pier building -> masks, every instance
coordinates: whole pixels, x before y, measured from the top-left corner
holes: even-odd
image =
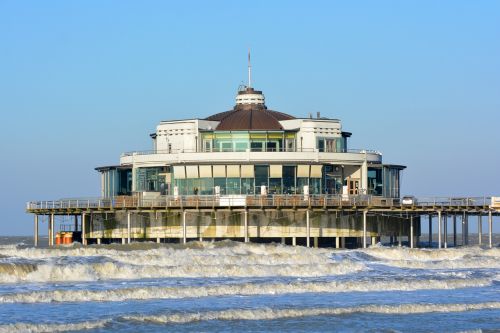
[[[26,211],[35,214],[36,235],[38,235],[38,217],[45,216],[48,223],[50,244],[54,244],[55,217],[74,216],[74,226],[65,226],[85,243],[148,241],[167,242],[186,242],[190,240],[214,240],[227,239],[264,242],[280,242],[292,245],[350,247],[367,246],[368,240],[374,244],[383,236],[400,245],[404,236],[412,247],[419,242],[421,215],[438,217],[440,228],[447,216],[459,216],[465,221],[470,214],[479,216],[497,214],[490,206],[489,198],[466,200],[460,197],[443,200],[412,201],[410,205],[400,202],[401,173],[406,167],[400,164],[384,163],[381,152],[365,149],[352,149],[349,144],[350,132],[344,130],[340,120],[306,112],[302,115],[293,115],[268,108],[263,92],[251,87],[251,69],[249,65],[249,83],[239,89],[232,109],[194,118],[161,121],[151,135],[152,150],[123,153],[116,165],[96,167],[101,179],[101,198],[29,202]]]

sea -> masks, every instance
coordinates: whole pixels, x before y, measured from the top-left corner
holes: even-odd
[[[190,242],[186,245],[176,244],[135,243],[128,245],[83,246],[76,244],[52,248],[33,248],[31,237],[0,237],[0,332],[290,332],[500,332],[500,236],[496,234],[493,249],[475,245],[443,249],[416,249],[378,244],[366,249],[346,250],[342,249],[293,247],[279,244],[248,244],[230,241],[208,242]]]

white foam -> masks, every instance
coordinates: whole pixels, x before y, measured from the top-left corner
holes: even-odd
[[[331,250],[256,244],[229,243],[225,244],[198,243],[196,248],[184,248],[166,247],[144,250],[123,251],[105,248],[39,249],[20,249],[15,257],[8,258],[12,260],[18,258],[20,262],[28,260],[35,261],[34,266],[27,270],[18,263],[9,262],[4,271],[0,273],[0,282],[90,281],[112,279],[131,279],[177,277],[259,277],[282,276],[312,277],[344,274],[357,272],[366,268],[362,263],[346,259],[341,261],[331,260]]]
[[[488,279],[431,279],[427,280],[403,280],[381,281],[346,281],[312,282],[270,283],[248,283],[221,285],[191,286],[177,287],[145,287],[104,290],[61,290],[39,291],[0,295],[0,303],[33,303],[66,302],[104,301],[109,302],[131,300],[195,298],[214,296],[247,295],[266,295],[312,293],[368,292],[379,291],[406,291],[440,289],[455,289],[471,287],[482,287],[491,285],[492,281]]]
[[[493,309],[500,309],[500,302],[486,302],[488,303],[465,304],[404,304],[395,306],[385,305],[366,305],[354,307],[338,308],[301,308],[279,309],[264,308],[254,309],[234,309],[218,311],[212,311],[193,313],[181,313],[158,315],[150,315],[124,316],[123,318],[127,320],[160,323],[164,324],[173,323],[186,323],[198,321],[223,320],[270,320],[284,318],[292,318],[310,316],[327,316],[342,315],[358,313],[369,313],[399,315],[410,314],[418,314],[436,312],[460,312]]]
[[[60,324],[52,323],[53,324],[47,323],[34,324],[32,323],[20,323],[6,324],[0,325],[0,333],[25,333],[30,332],[28,333],[57,332],[74,331],[94,329],[104,327],[110,320],[102,320],[100,321],[90,321],[75,323],[64,323]]]
[[[404,268],[439,269],[460,269],[489,268],[496,269],[500,268],[500,249],[495,248],[491,249],[483,249],[479,247],[447,248],[449,249],[413,249],[402,247],[373,247],[365,250],[358,250],[371,256],[379,260],[383,263],[392,266]]]

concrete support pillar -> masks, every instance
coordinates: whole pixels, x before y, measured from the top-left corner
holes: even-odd
[[[249,241],[249,235],[248,230],[249,232],[248,223],[248,212],[246,209],[244,212],[244,239],[245,243],[248,243]]]
[[[453,217],[453,244],[455,248],[457,245],[457,237],[456,230],[457,232],[456,218],[456,214],[454,214]]]
[[[87,241],[86,234],[87,231],[86,226],[86,213],[82,213],[81,221],[82,235],[82,243],[83,245],[87,245]]]
[[[402,220],[400,220],[399,225],[399,229],[398,242],[398,246],[401,247],[402,245]]]
[[[367,246],[367,210],[363,211],[363,248],[366,248]]]
[[[489,231],[488,229],[489,237],[489,248],[492,248],[493,244],[492,239],[492,212],[491,209],[488,213],[488,221]]]
[[[183,221],[182,236],[183,244],[186,244],[187,242],[187,238],[186,221],[186,211],[183,211]]]
[[[414,215],[410,216],[410,248],[414,248],[414,225],[413,216]]]
[[[319,243],[318,238],[319,237],[314,237],[313,240],[314,244],[314,248],[318,248]]]
[[[160,237],[157,237],[156,239],[156,243],[160,244],[161,242],[161,241]]]
[[[97,238],[97,244],[100,245],[101,243],[101,238]]]
[[[122,239],[122,244],[126,244],[126,238],[122,238],[121,241]]]
[[[282,245],[286,245],[286,238],[285,237],[281,237],[281,243]]]
[[[443,230],[444,234],[444,248],[446,248],[448,247],[447,234],[448,234],[447,229],[447,215],[445,215],[443,221],[444,226]]]
[[[466,245],[466,241],[465,237],[466,233],[466,223],[465,212],[463,212],[462,217],[462,225],[461,229],[462,233],[462,245]]]
[[[468,232],[469,228],[468,229],[469,225],[468,223],[469,217],[469,216],[466,211],[464,214],[465,218],[465,244],[467,245],[469,244],[469,240],[468,236],[469,236]]]
[[[341,248],[345,248],[346,247],[345,244],[345,237],[340,237],[340,244]]]
[[[127,213],[127,243],[130,244],[131,242],[131,213],[129,210]]]
[[[431,247],[432,247],[432,214],[429,214],[429,222],[428,220],[429,228],[429,237],[428,246]]]
[[[306,246],[309,247],[310,247],[310,212],[308,209],[306,212]]]
[[[442,232],[441,228],[442,220],[442,215],[441,211],[438,211],[438,248],[441,249],[442,245]]]
[[[372,246],[377,244],[377,238],[376,236],[372,236],[371,239],[371,244]]]
[[[296,237],[294,237],[296,236],[292,237],[292,246],[296,246]]]
[[[481,245],[482,245],[482,217],[481,212],[478,216],[478,244]]]
[[[340,247],[340,237],[336,237],[335,240],[335,248],[339,249]]]
[[[50,217],[50,228],[49,226],[50,232],[49,237],[50,245],[52,246],[56,245],[54,243],[54,214],[51,214]]]
[[[38,219],[38,215],[36,214],[34,214],[34,246],[37,247],[39,242],[39,237],[38,226],[39,228]]]

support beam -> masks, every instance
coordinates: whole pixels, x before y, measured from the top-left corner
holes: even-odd
[[[457,223],[456,214],[454,214],[453,217],[453,244],[455,248],[457,245],[457,226],[456,221]]]
[[[432,247],[432,214],[429,214],[429,239],[428,246],[431,247]]]
[[[38,215],[36,214],[34,214],[34,246],[37,247],[38,247],[39,237],[38,226],[39,228],[38,219]]]
[[[442,219],[442,215],[441,211],[438,211],[438,248],[441,249],[442,245],[442,233],[441,229]]]
[[[478,216],[478,245],[482,245],[482,217],[481,212]]]
[[[444,248],[447,248],[448,246],[448,240],[447,233],[448,235],[447,228],[447,224],[448,226],[447,219],[448,215],[446,214],[444,217],[443,222],[444,226],[443,230],[444,236]]]
[[[249,232],[248,223],[248,210],[245,210],[244,213],[244,242],[247,243],[249,242],[249,235],[248,230]]]
[[[338,249],[340,248],[340,237],[337,236],[335,239],[335,248]]]
[[[402,220],[400,220],[399,223],[399,229],[398,244],[399,247],[402,247]]]
[[[489,232],[488,230],[489,236],[489,248],[491,248],[493,247],[492,236],[492,212],[491,209],[488,213],[488,220]]]
[[[309,247],[310,247],[310,212],[308,209],[306,212],[306,246]]]
[[[319,244],[319,242],[318,237],[313,237],[314,247],[314,248],[318,248]]]
[[[51,214],[50,217],[50,233],[49,237],[51,246],[54,246],[54,214]]]
[[[131,242],[131,213],[129,210],[127,213],[127,243],[130,244]]]
[[[296,237],[294,237],[296,236],[292,237],[292,246],[296,246]]]
[[[462,244],[463,246],[466,245],[466,237],[465,239],[466,231],[466,223],[465,212],[463,212],[462,217],[461,232],[462,230]]]
[[[363,248],[367,248],[367,210],[363,211]]]
[[[87,245],[86,232],[87,232],[86,227],[86,213],[82,213],[81,221],[82,227],[82,243],[83,245]]]
[[[469,216],[466,211],[465,213],[464,211],[465,221],[465,244],[468,245],[469,243],[469,236],[468,232],[469,228],[468,229],[469,225],[468,220],[469,220]]]
[[[371,239],[371,244],[372,246],[377,244],[377,238],[376,236],[372,236]]]
[[[187,243],[187,239],[186,222],[186,211],[183,211],[183,226],[182,233],[183,231],[182,241],[183,239],[183,244],[185,244]]]
[[[414,226],[413,215],[411,215],[410,218],[410,248],[414,248]]]

